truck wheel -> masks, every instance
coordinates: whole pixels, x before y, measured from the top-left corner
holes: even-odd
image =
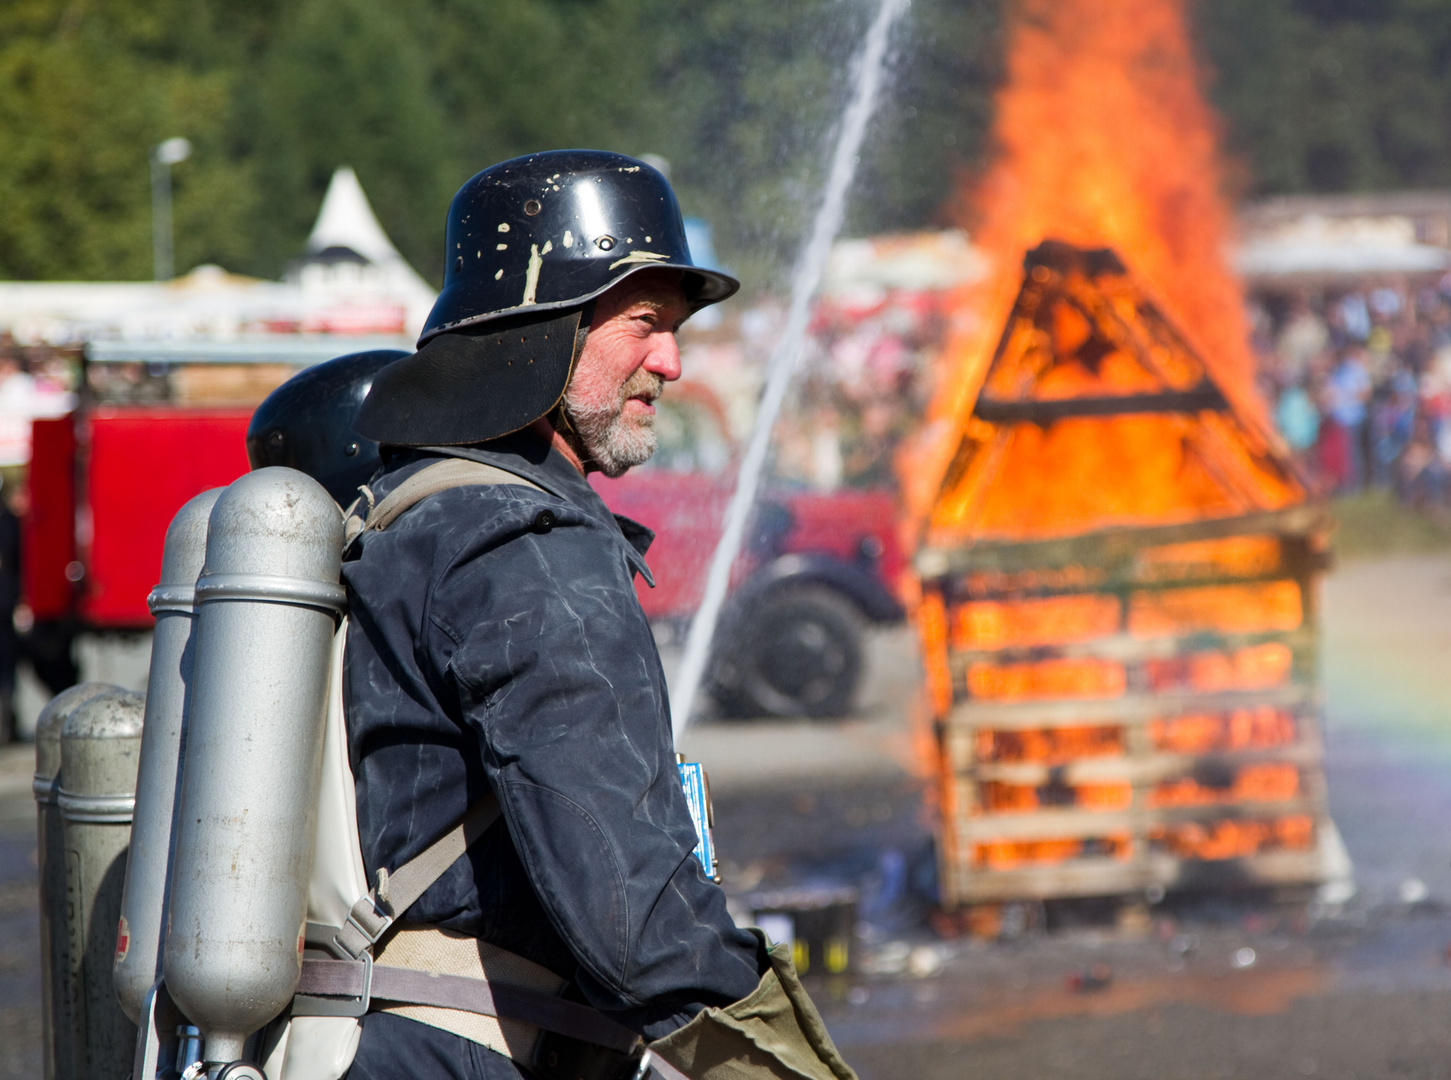
[[[832,590],[818,586],[801,586],[766,595],[743,614],[732,642],[731,654],[725,665],[734,677],[722,703],[731,711],[747,715],[837,717],[849,712],[861,677],[861,617],[854,605]]]

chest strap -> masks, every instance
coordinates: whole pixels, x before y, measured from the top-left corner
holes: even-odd
[[[541,991],[494,982],[482,978],[440,974],[373,964],[369,961],[308,959],[304,963],[292,1016],[333,1014],[327,1007],[310,1007],[313,1003],[360,1002],[365,1012],[369,1004],[380,1001],[429,1006],[516,1020],[625,1055],[639,1053],[641,1041],[638,1035],[592,1008]],[[684,1074],[646,1051],[639,1061],[636,1078],[657,1077],[661,1080],[690,1080]]]
[[[436,840],[422,852],[390,874],[386,869],[378,869],[378,887],[355,903],[344,926],[335,935],[332,942],[355,961],[372,948],[394,923],[436,881],[500,818],[502,812],[497,799],[492,792],[472,806],[455,826]]]

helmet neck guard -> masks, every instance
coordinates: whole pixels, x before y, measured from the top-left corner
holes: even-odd
[[[379,371],[354,423],[357,432],[382,444],[398,446],[465,445],[486,441],[520,430],[549,413],[562,397],[587,332],[592,303],[563,312],[534,313],[494,320],[476,328],[433,336],[419,351]]]

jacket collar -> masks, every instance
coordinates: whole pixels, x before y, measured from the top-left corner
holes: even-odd
[[[400,449],[384,463],[384,474],[403,471],[416,462],[439,456],[454,457],[477,461],[503,469],[530,481],[549,493],[570,503],[620,534],[627,544],[627,556],[632,566],[653,589],[655,581],[644,557],[656,536],[651,529],[625,516],[612,513],[595,490],[567,458],[538,436],[526,430],[494,440],[469,446],[427,446],[412,450]]]

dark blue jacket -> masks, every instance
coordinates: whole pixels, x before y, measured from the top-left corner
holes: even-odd
[[[526,431],[473,449],[446,451],[513,471],[545,490],[509,484],[450,489],[423,500],[383,531],[363,535],[343,565],[351,612],[345,668],[345,700],[363,853],[370,881],[414,857],[491,789],[502,803],[502,820],[409,909],[405,919],[459,930],[527,957],[574,981],[591,1004],[652,1039],[668,1034],[708,1005],[725,1005],[752,993],[765,966],[756,937],[734,926],[720,889],[705,878],[692,852],[696,839],[675,764],[664,676],[651,632],[633,589],[634,574],[650,577],[643,556],[654,534],[609,510],[570,462]],[[410,450],[391,459],[371,486],[378,499],[439,456]]]

